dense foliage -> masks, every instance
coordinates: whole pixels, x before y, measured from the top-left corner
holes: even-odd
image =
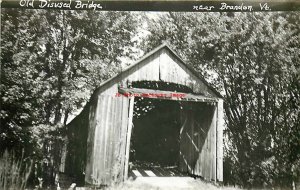
[[[133,40],[138,24],[133,14],[126,12],[104,12],[82,11],[1,9],[1,107],[0,120],[1,124],[0,135],[0,154],[6,149],[14,148],[17,154],[25,149],[26,156],[48,163],[52,163],[59,159],[60,152],[56,152],[62,144],[65,125],[70,115],[75,111],[82,108],[95,88],[102,82],[121,70],[121,59],[130,55],[134,55],[132,48],[136,42]]]
[[[293,180],[300,176],[300,126],[299,113],[300,103],[299,98],[300,86],[299,82],[300,62],[300,12],[276,13],[201,13],[197,14],[175,13],[164,14],[157,18],[149,19],[148,23],[150,34],[144,44],[144,49],[151,49],[166,40],[190,64],[203,75],[207,77],[224,94],[226,119],[225,139],[225,169],[224,174],[225,182],[247,186],[279,186],[291,185]]]
[[[145,13],[78,11],[1,9],[1,70],[0,153],[12,148],[19,152],[23,149],[33,158],[49,162],[58,159],[59,152],[55,152],[62,144],[65,125],[71,114],[81,109],[95,88],[104,80],[121,70],[121,60],[133,59],[136,52],[140,49],[147,52],[166,41],[197,71],[205,77],[224,95],[226,120],[225,141],[224,179],[226,183],[248,186],[290,186],[295,179],[300,176],[300,145],[299,98],[300,86],[299,82],[300,60],[300,12],[244,13]]]

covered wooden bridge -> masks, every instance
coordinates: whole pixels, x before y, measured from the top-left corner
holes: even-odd
[[[68,139],[66,155],[62,157],[63,163],[61,170],[77,179],[91,185],[108,185],[126,180],[131,169],[138,163],[149,163],[148,167],[159,166],[176,167],[181,173],[201,177],[209,181],[223,181],[223,97],[192,69],[177,56],[168,46],[164,44],[149,53],[123,72],[103,83],[94,93],[82,112],[68,124]]]

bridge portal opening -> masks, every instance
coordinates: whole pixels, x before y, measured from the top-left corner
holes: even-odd
[[[180,157],[180,113],[181,103],[180,101],[168,100],[157,98],[152,94],[155,98],[138,97],[135,98],[133,121],[133,127],[131,139],[129,164],[130,168],[129,172],[129,176],[137,177],[140,175],[145,176],[149,176],[153,175],[158,176],[179,176],[184,175],[178,170]],[[175,94],[177,93],[190,93],[193,91],[186,86],[172,83],[145,81],[132,82],[132,88],[159,90],[171,92]],[[167,96],[171,94],[164,94]]]
[[[146,98],[136,98],[134,109],[133,123],[133,127],[131,139],[130,154],[130,161],[131,171],[134,176],[138,176],[139,172],[143,176],[149,176],[153,175],[158,176],[176,176],[180,175],[178,168],[179,164],[180,148],[180,103],[176,101]]]

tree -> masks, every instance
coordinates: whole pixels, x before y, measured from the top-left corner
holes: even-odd
[[[86,103],[92,92],[100,83],[121,70],[121,58],[128,57],[128,53],[134,53],[133,48],[136,42],[131,39],[135,36],[138,23],[133,13],[125,12],[68,11],[62,10],[56,10],[2,9],[1,14],[2,21],[1,26],[1,104],[0,120],[1,124],[0,139],[0,153],[7,149],[13,149],[21,154],[21,149],[25,149],[25,154],[40,160],[44,158],[58,160],[59,152],[49,147],[62,146],[62,138],[69,115],[81,108]]]
[[[291,185],[292,175],[291,168],[299,168],[300,151],[299,124],[299,54],[300,49],[299,38],[299,13],[295,12],[287,13],[201,13],[197,14],[183,13],[167,13],[147,21],[150,33],[143,44],[148,50],[165,40],[201,74],[208,78],[224,94],[226,119],[226,127],[225,134],[227,139],[225,160],[231,170],[231,178],[237,184],[248,186],[263,185],[273,186],[278,185]]]

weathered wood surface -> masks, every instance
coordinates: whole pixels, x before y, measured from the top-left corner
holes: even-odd
[[[223,181],[223,134],[224,120],[223,103],[223,99],[219,99],[217,106],[217,146],[217,180],[219,181]]]
[[[69,125],[68,137],[69,141],[67,149],[66,168],[67,172],[81,176],[85,173],[85,182],[96,185],[109,185],[114,181],[119,182],[126,178],[126,147],[126,140],[131,140],[128,133],[129,111],[129,99],[126,97],[114,97],[118,93],[119,87],[128,88],[128,84],[134,81],[156,81],[174,83],[186,86],[193,90],[193,93],[202,94],[208,98],[203,102],[214,102],[218,101],[216,108],[209,106],[205,103],[198,103],[186,101],[182,104],[185,105],[181,115],[182,119],[180,167],[184,171],[191,172],[189,173],[202,176],[208,180],[214,180],[223,181],[223,101],[221,96],[193,71],[179,58],[169,48],[158,48],[138,62],[115,77],[109,80],[102,85],[94,93],[89,103],[81,114],[74,119]]]
[[[150,98],[157,99],[173,100],[177,101],[177,100],[181,101],[198,102],[217,102],[219,98],[215,98],[207,97],[203,95],[198,95],[189,93],[185,93],[170,91],[157,90],[138,88],[119,88],[119,93],[125,96],[129,96],[128,97],[137,95],[137,96]]]
[[[89,115],[88,107],[86,107],[72,122],[68,124],[67,129],[67,137],[68,141],[67,146],[67,152],[65,166],[65,172],[70,175],[74,177],[75,177],[77,183],[83,181],[84,171],[85,173],[86,157],[87,141],[86,141],[88,134],[87,127],[89,123],[88,113]]]
[[[124,179],[125,181],[128,177],[128,166],[129,162],[130,148],[130,144],[132,131],[133,123],[132,124],[133,118],[134,102],[134,96],[130,98],[129,107],[129,112],[128,123],[126,139],[126,143],[125,160],[124,175]]]
[[[90,104],[89,105],[88,110],[89,108],[89,113],[88,118],[89,116],[89,123],[87,123],[86,128],[87,132],[88,131],[86,157],[87,157],[85,174],[85,181],[89,182],[91,182],[90,177],[92,177],[88,174],[91,174],[93,170],[92,171],[93,162],[94,160],[92,156],[93,154],[94,143],[94,139],[95,133],[94,133],[96,126],[96,115],[98,114],[99,110],[98,104],[98,100],[99,99],[95,98],[93,99],[92,99]],[[88,177],[88,181],[87,180]]]
[[[118,88],[120,84],[125,85],[122,87],[126,87],[127,82],[134,81],[161,81],[175,83],[183,85],[190,87],[193,91],[195,93],[203,94],[209,97],[219,97],[200,79],[181,61],[177,58],[168,50],[164,48],[156,52],[140,62],[129,69],[124,71],[119,75],[106,82],[96,93],[98,94],[100,93],[110,95],[114,95],[118,92]]]
[[[216,112],[215,106],[209,105],[202,103],[201,104],[197,103],[187,102],[183,107],[181,114],[181,118],[182,124],[180,132],[180,167],[181,171],[200,176],[207,180],[216,180],[216,132]]]
[[[89,159],[87,163],[85,181],[91,184],[96,185],[109,185],[116,181],[122,181],[124,173],[125,154],[126,134],[128,122],[128,99],[125,97],[118,97],[102,95],[98,97],[98,102],[94,118],[92,112],[90,115],[92,120],[94,119],[90,126],[90,130],[89,135],[94,138],[88,138],[88,144],[92,147],[89,147],[91,150],[87,156]]]

